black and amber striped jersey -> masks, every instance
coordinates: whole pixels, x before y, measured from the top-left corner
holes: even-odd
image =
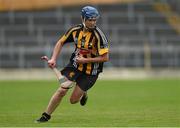
[[[97,27],[94,29],[87,32],[85,32],[83,31],[83,27],[82,23],[71,28],[64,34],[60,40],[64,44],[72,42],[75,44],[75,49],[71,56],[70,61],[71,64],[77,69],[89,75],[96,75],[103,71],[103,62],[88,63],[82,64],[77,64],[75,60],[75,58],[79,53],[79,49],[85,49],[91,52],[87,53],[89,54],[83,55],[83,57],[88,58],[93,58],[104,54],[108,52],[109,52],[108,40],[107,39],[103,32]]]

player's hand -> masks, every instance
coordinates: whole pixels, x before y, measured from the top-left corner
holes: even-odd
[[[54,59],[50,59],[49,61],[48,59],[48,65],[50,68],[54,68],[56,65],[56,61]]]
[[[78,64],[82,64],[87,63],[87,58],[85,58],[81,55],[79,55],[76,57],[76,61]]]

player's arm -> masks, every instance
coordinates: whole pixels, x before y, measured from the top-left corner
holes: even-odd
[[[51,58],[48,62],[48,64],[50,68],[54,68],[56,65],[56,61],[59,55],[59,53],[60,53],[62,48],[65,43],[69,42],[73,42],[72,32],[72,28],[70,29],[65,33],[67,34],[65,34],[59,39],[54,48],[53,53]]]
[[[51,58],[48,62],[49,67],[52,68],[56,66],[56,61],[58,57],[58,56],[61,51],[63,44],[63,42],[61,38],[56,44],[54,48],[53,53]]]
[[[79,63],[83,63],[81,64],[85,63],[89,63],[100,62],[104,62],[109,61],[109,53],[107,53],[109,52],[105,53],[99,56],[92,58],[85,58],[81,55],[76,58],[76,62]]]

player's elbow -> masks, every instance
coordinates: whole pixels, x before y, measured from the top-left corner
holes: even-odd
[[[109,61],[109,54],[105,54],[103,58],[104,63],[105,62]]]
[[[109,57],[107,57],[104,59],[104,63],[105,62],[109,61]]]

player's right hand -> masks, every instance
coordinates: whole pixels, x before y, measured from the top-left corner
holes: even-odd
[[[48,59],[48,65],[50,68],[54,68],[56,65],[56,61],[54,59],[50,59],[49,61]]]

